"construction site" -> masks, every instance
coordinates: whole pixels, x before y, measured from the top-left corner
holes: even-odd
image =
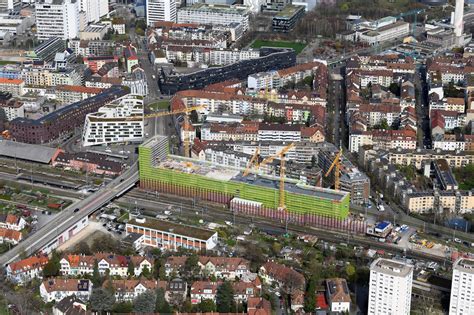
[[[144,143],[139,150],[139,160],[140,188],[205,201],[227,205],[234,211],[250,215],[268,217],[297,224],[320,225],[322,221],[343,229],[358,230],[348,218],[350,195],[346,192],[303,185],[296,180],[254,173],[247,176],[244,169],[233,168],[195,159],[168,154],[168,141],[166,137],[157,136]]]

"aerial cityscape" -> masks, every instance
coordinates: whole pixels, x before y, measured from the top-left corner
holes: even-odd
[[[0,0],[0,314],[43,314],[66,315],[99,314],[230,314],[266,315],[317,314],[386,315],[423,314],[474,315],[474,40],[474,0]]]

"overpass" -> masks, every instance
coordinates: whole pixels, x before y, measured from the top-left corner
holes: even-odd
[[[108,203],[116,197],[120,196],[134,186],[139,179],[138,172],[138,165],[135,163],[121,175],[99,190],[86,198],[75,203],[62,211],[49,222],[40,229],[31,235],[14,248],[0,256],[0,267],[19,259],[20,254],[31,255],[40,250],[53,241],[60,235],[66,231],[72,226],[102,207]],[[76,212],[74,212],[75,209],[80,209]]]

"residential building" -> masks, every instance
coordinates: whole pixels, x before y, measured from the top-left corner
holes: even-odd
[[[43,267],[47,264],[49,260],[47,256],[33,256],[28,258],[8,264],[6,268],[6,276],[9,281],[17,285],[22,285],[27,283],[34,279],[41,279]]]
[[[259,271],[259,275],[262,279],[264,283],[269,284],[277,283],[280,287],[291,278],[297,288],[304,290],[305,286],[305,279],[303,275],[293,269],[281,264],[270,261],[260,267]]]
[[[64,40],[76,38],[79,36],[79,14],[80,10],[79,5],[79,0],[42,0],[35,3],[35,13],[37,33],[37,38],[41,41],[47,40],[53,37],[58,37]]]
[[[418,213],[428,213],[445,211],[447,212],[459,214],[470,213],[474,210],[474,195],[472,191],[461,191],[457,190],[453,191],[440,191],[436,190],[434,191],[427,191],[417,192],[409,191],[404,194],[403,198],[405,206],[409,212]]]
[[[24,89],[25,83],[24,81],[20,79],[16,79],[0,78],[0,91],[4,92],[8,92],[12,94],[13,97],[18,97],[23,95],[24,93]]]
[[[17,231],[21,231],[22,230],[26,227],[27,223],[23,217],[12,214],[0,214],[0,228],[9,229]]]
[[[139,62],[136,50],[136,48],[130,45],[124,49],[124,55],[126,63],[127,72],[130,73],[132,72],[132,67],[136,66]]]
[[[176,1],[170,0],[147,0],[146,3],[146,22],[148,26],[153,26],[155,22],[163,21],[176,22],[177,16],[177,5]]]
[[[201,269],[200,273],[205,277],[213,276],[219,279],[234,280],[250,273],[250,262],[246,259],[235,257],[219,257],[199,256],[199,260],[198,265]],[[187,256],[171,256],[167,258],[164,266],[166,275],[169,276],[174,273],[179,274],[187,259]]]
[[[0,228],[0,244],[8,243],[14,245],[18,244],[22,239],[22,234],[20,231],[9,229],[4,228]]]
[[[120,98],[99,108],[97,112],[87,114],[85,120],[82,141],[83,146],[99,145],[123,142],[132,142],[141,141],[144,135],[144,124],[143,120],[144,108],[144,103],[143,96],[130,94]]]
[[[241,24],[243,28],[243,32],[247,31],[249,24],[249,17],[250,13],[248,7],[236,5],[212,5],[201,3],[196,3],[191,6],[183,7],[178,10],[177,19],[177,23],[191,23],[198,24],[221,25],[228,25],[233,23],[237,23]]]
[[[474,311],[474,293],[472,289],[474,285],[474,260],[469,258],[460,258],[453,264],[453,271],[450,300],[449,315],[457,315],[472,314]]]
[[[102,16],[107,15],[109,12],[109,5],[107,1],[95,0],[77,0],[80,1],[80,10],[84,12],[85,12],[86,20],[87,23],[94,22],[98,22]]]
[[[370,272],[368,315],[388,314],[397,315],[410,314],[413,271],[414,266],[401,262],[378,257],[371,265]]]
[[[74,295],[78,298],[84,301],[88,301],[92,291],[92,283],[90,280],[80,279],[71,279],[53,278],[49,278],[51,279],[44,280],[40,286],[40,295],[44,302],[47,303],[55,301],[61,301],[63,298]]]
[[[11,121],[17,118],[21,118],[25,117],[25,103],[16,99],[11,99],[9,100],[4,102],[0,101],[0,113],[2,113],[4,118],[6,118],[7,121]]]
[[[82,125],[87,114],[98,110],[99,108],[116,99],[128,93],[120,87],[113,87],[96,96],[63,107],[39,119],[16,118],[10,124],[10,129],[12,137],[15,141],[36,144],[46,143],[62,135],[66,134],[78,126]]]
[[[128,267],[131,263],[134,267],[134,276],[139,277],[142,273],[144,269],[152,270],[154,261],[153,259],[141,256],[126,256],[107,253],[97,253],[93,255],[74,255],[72,254],[64,256],[60,261],[60,273],[64,276],[73,276],[92,275],[94,270],[95,263],[97,263],[98,269],[101,275],[108,273],[112,276],[126,277],[128,274]]]
[[[167,221],[163,221],[151,218],[137,217],[129,221],[126,225],[126,234],[134,233],[142,235],[139,243],[143,246],[148,246],[160,248],[164,250],[170,250],[175,251],[180,247],[195,250],[207,249],[208,250],[214,248],[217,244],[217,232],[174,223]]]
[[[326,279],[326,293],[329,306],[331,312],[338,313],[343,313],[350,312],[351,305],[351,301],[350,292],[345,279],[339,278],[335,278],[331,279]]]
[[[419,148],[415,150],[404,150],[402,149],[390,150],[387,157],[390,163],[391,164],[402,165],[406,166],[413,165],[418,169],[422,169],[426,164],[430,164],[433,160],[444,159],[448,162],[449,166],[455,168],[459,168],[474,163],[474,155],[469,152],[463,151],[462,152],[456,151],[443,151],[439,149],[434,150],[422,149]]]
[[[439,185],[438,187],[442,190],[457,190],[459,187],[457,182],[446,160],[442,159],[432,161],[432,167],[434,171],[435,176]]]
[[[20,10],[22,1],[20,0],[0,0],[0,12],[4,12],[2,13],[8,12],[12,12],[12,11],[16,12]]]
[[[167,282],[165,281],[148,280],[142,279],[128,279],[124,280],[108,280],[104,282],[103,287],[106,288],[110,286],[114,289],[115,297],[116,301],[123,302],[130,302],[134,300],[137,296],[144,293],[148,291],[155,291],[159,288],[166,290]]]
[[[56,94],[56,100],[61,104],[69,104],[79,102],[102,93],[105,89],[98,88],[94,88],[82,86],[66,85],[62,85],[55,88]]]
[[[64,298],[54,305],[52,309],[54,315],[87,315],[88,313],[87,308],[87,304],[75,296],[68,296]]]
[[[211,281],[197,281],[192,283],[190,290],[191,302],[193,304],[199,304],[203,300],[211,300],[215,302],[218,289],[221,284],[222,286],[222,281],[213,282]],[[245,303],[250,298],[254,298],[259,296],[261,291],[261,285],[260,281],[258,277],[253,281],[245,282],[247,281],[232,282],[231,284],[233,288],[234,294],[234,300],[238,303]]]

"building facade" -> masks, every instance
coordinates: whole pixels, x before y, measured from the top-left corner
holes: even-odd
[[[176,22],[177,14],[177,6],[176,1],[172,0],[147,0],[146,3],[146,24],[152,26],[156,22],[163,21]]]
[[[474,260],[467,258],[460,258],[454,263],[452,280],[450,304],[449,311],[449,315],[461,315],[474,313],[474,292],[471,290],[474,286]]]
[[[143,112],[144,114],[144,101],[142,96],[129,94],[114,101],[100,108],[97,112],[86,115],[82,140],[84,146],[108,144],[122,142],[134,142],[142,140],[144,133]]]
[[[371,264],[370,271],[369,296],[368,313],[370,315],[388,314],[399,315],[410,314],[413,271],[413,266],[393,260],[379,258]]]
[[[58,37],[66,40],[78,37],[79,35],[79,15],[80,9],[79,4],[79,0],[43,0],[35,4],[35,8],[37,32],[37,38],[41,41],[47,40],[53,37]]]

